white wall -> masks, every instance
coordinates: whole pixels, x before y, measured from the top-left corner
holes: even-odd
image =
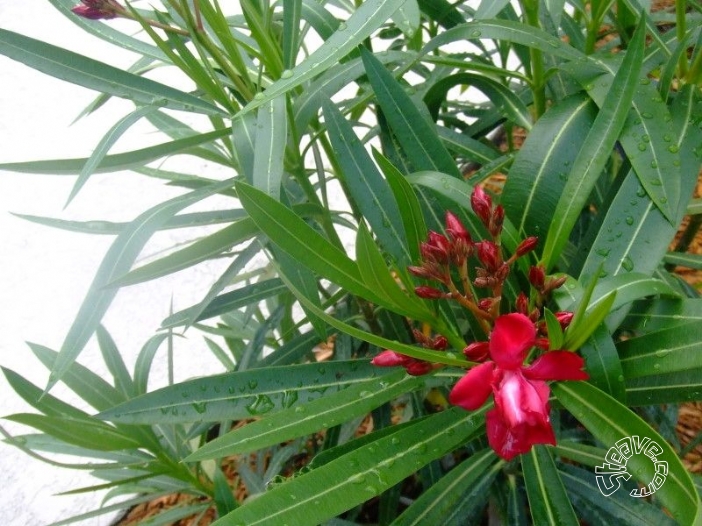
[[[113,238],[70,233],[33,224],[12,216],[10,212],[78,219],[130,220],[148,207],[183,192],[127,173],[94,176],[66,210],[62,210],[76,177],[21,174],[0,171],[0,364],[19,373],[43,388],[49,375],[23,342],[30,341],[59,349],[100,262]],[[96,93],[46,76],[0,55],[0,162],[88,156],[106,130],[132,107],[124,101],[112,101],[100,112],[71,126],[73,120]],[[85,473],[54,468],[31,458],[4,443],[0,447],[0,471],[4,476],[0,497],[0,523],[10,526],[47,524],[97,507],[103,493],[72,496],[54,496],[61,492],[100,482]],[[184,271],[172,277],[121,290],[103,322],[130,361],[168,313],[172,294],[176,310],[198,301],[226,262],[220,262]],[[88,35],[55,10],[47,0],[0,0],[0,27],[76,51],[123,68],[135,60],[130,55]],[[176,348],[178,378],[220,370],[194,333]],[[33,410],[13,394],[4,377],[0,377],[0,416]],[[159,141],[145,126],[128,140],[118,143],[115,150],[138,148]],[[91,341],[78,361],[98,371],[104,371],[95,342]],[[192,237],[192,233],[170,232],[159,236],[147,253]],[[0,424],[15,433],[32,431],[2,419]],[[212,169],[196,161],[188,166],[191,174]],[[113,516],[84,522],[93,525],[110,525]],[[67,396],[60,384],[51,394]],[[165,367],[161,364],[157,381],[163,381]]]

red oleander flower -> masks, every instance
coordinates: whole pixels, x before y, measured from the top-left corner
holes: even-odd
[[[520,312],[497,317],[489,342],[489,353],[492,360],[470,369],[466,375],[456,383],[449,396],[449,402],[469,410],[476,410],[485,403],[492,392],[496,406],[486,414],[486,424],[489,443],[499,456],[507,460],[527,452],[536,444],[555,444],[555,437],[550,422],[548,401],[550,390],[546,382],[550,380],[584,380],[589,377],[582,369],[585,363],[580,356],[568,351],[547,351],[527,367],[523,363],[529,350],[537,344],[537,331],[534,322]]]
[[[71,9],[72,12],[82,17],[94,20],[101,19],[109,19],[117,17],[117,9],[122,7],[110,0],[81,0],[82,5],[79,5]]]

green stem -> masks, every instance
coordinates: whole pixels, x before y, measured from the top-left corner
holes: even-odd
[[[546,111],[545,80],[545,72],[543,56],[541,50],[531,47],[530,50],[531,74],[531,85],[533,94],[534,110],[534,119],[537,120]],[[538,0],[523,0],[522,5],[527,23],[534,28],[540,29],[539,14],[539,4]]]
[[[685,38],[686,28],[686,0],[676,0],[675,4],[676,10],[676,34],[678,42],[683,42]],[[682,78],[688,73],[688,68],[687,53],[683,52],[680,56],[678,64],[678,69],[679,77]]]

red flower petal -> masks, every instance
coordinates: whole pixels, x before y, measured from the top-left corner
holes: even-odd
[[[573,352],[565,351],[552,351],[544,354],[535,360],[530,366],[523,369],[524,376],[533,380],[586,380],[590,377],[586,372],[581,369],[585,366],[583,358]]]
[[[548,400],[550,391],[545,382],[537,380],[532,381],[528,380],[518,371],[505,371],[498,384],[494,385],[496,407],[507,424],[512,427],[522,424],[534,425],[547,423],[549,418]]]
[[[500,457],[508,461],[518,455],[527,453],[533,445],[542,444],[556,445],[554,432],[549,422],[536,425],[528,425],[524,424],[511,428],[503,419],[498,410],[494,409],[486,413],[486,427],[489,444]]]
[[[464,377],[457,382],[449,394],[449,400],[451,404],[456,405],[468,410],[476,410],[485,403],[492,390],[492,380],[494,368],[494,362],[486,362],[478,366],[471,368]]]
[[[534,323],[525,315],[518,313],[513,313],[498,317],[490,337],[490,355],[499,368],[513,370],[521,367],[527,352],[535,343],[536,331]]]

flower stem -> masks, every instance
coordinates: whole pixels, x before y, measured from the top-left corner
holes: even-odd
[[[687,2],[684,0],[676,0],[675,4],[676,10],[676,34],[678,42],[682,42],[685,38],[686,28],[686,6]],[[679,57],[678,68],[679,77],[682,78],[688,73],[688,66],[687,55],[684,51]]]

